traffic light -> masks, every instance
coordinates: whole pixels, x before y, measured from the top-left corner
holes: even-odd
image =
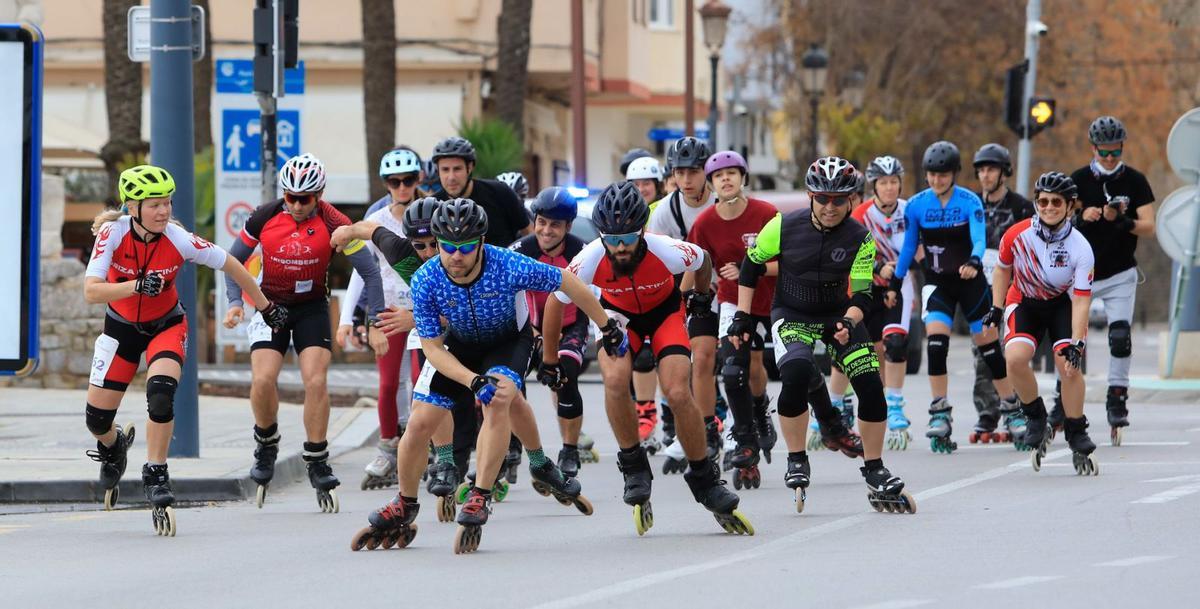
[[[284,68],[295,68],[298,62],[298,20],[299,4],[298,0],[257,0],[253,13],[254,73],[254,90],[261,93],[282,95],[282,85]],[[276,56],[275,48],[282,56]]]
[[[1008,69],[1006,77],[1004,105],[1005,109],[1005,124],[1020,138],[1024,138],[1025,134],[1024,129],[1025,124],[1023,103],[1025,98],[1024,90],[1029,64],[1028,59]]]
[[[279,0],[283,5],[283,40],[284,67],[289,69],[298,67],[298,24],[299,0]]]
[[[1044,97],[1032,97],[1029,103],[1029,114],[1027,118],[1027,122],[1030,138],[1045,129],[1053,126],[1055,121],[1056,109],[1056,102],[1054,98]]]

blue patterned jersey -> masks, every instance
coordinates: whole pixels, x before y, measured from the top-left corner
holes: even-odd
[[[933,189],[924,190],[909,199],[904,213],[907,226],[904,243],[897,260],[895,275],[901,279],[905,277],[916,253],[918,242],[925,246],[924,268],[926,272],[938,275],[958,275],[958,269],[973,256],[982,259],[986,245],[986,235],[983,205],[978,196],[965,188],[955,185],[949,201],[944,207]]]
[[[490,344],[515,334],[528,322],[529,314],[524,291],[554,292],[561,287],[562,269],[540,262],[516,252],[490,245],[484,245],[482,273],[469,285],[458,285],[449,278],[438,258],[432,259],[418,269],[412,279],[413,312],[416,332],[421,338],[432,339],[443,335],[440,317],[447,319],[449,333],[460,342],[475,344]]]

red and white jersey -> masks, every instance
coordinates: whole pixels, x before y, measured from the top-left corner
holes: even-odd
[[[998,266],[1013,269],[1013,283],[1022,298],[1049,300],[1058,296],[1073,288],[1073,295],[1090,296],[1093,278],[1094,256],[1091,246],[1085,237],[1072,227],[1064,238],[1049,243],[1039,236],[1035,223],[1036,218],[1028,218],[1014,225],[1006,231],[1000,243]]]
[[[648,250],[632,275],[615,275],[601,237],[584,247],[567,268],[585,283],[599,288],[601,298],[606,302],[628,313],[646,313],[678,293],[674,275],[688,271],[695,271],[701,268],[705,254],[699,246],[662,235],[647,233],[642,236]],[[554,294],[561,302],[566,303],[570,301],[566,294],[559,291]]]
[[[899,253],[903,245],[906,230],[905,211],[907,201],[901,197],[891,215],[884,214],[878,207],[874,199],[859,206],[852,213],[852,217],[869,230],[874,238],[876,247],[876,261],[880,263],[896,262]],[[887,285],[887,281],[875,276],[875,285]]]
[[[151,297],[137,294],[109,303],[109,307],[127,321],[147,322],[159,319],[173,310],[179,301],[174,280],[186,260],[218,270],[223,267],[227,254],[223,249],[173,223],[168,223],[164,233],[148,243],[142,242],[131,227],[132,218],[126,215],[112,222],[103,224],[97,236],[84,277],[97,277],[109,283],[117,283],[136,280],[142,272],[162,274],[165,286],[159,295]]]

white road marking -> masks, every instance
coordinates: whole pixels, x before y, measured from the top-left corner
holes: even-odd
[[[929,599],[910,599],[908,600],[894,600],[875,604],[860,606],[853,609],[905,609],[930,604],[936,601]]]
[[[1157,483],[1170,483],[1181,482],[1200,481],[1200,475],[1196,475],[1185,475],[1173,477],[1148,480],[1144,482]]]
[[[1200,492],[1200,482],[1178,486],[1156,494],[1130,502],[1136,504],[1159,504],[1171,502],[1184,497]]]
[[[1183,446],[1190,445],[1190,441],[1129,441],[1125,442],[1122,442],[1122,446]]]
[[[1052,575],[1054,576],[1027,576],[1015,578],[974,586],[977,589],[1005,589],[1021,587],[1029,585],[1051,581],[1064,578],[1064,576]]]
[[[0,525],[0,534],[10,533],[21,529],[30,528],[30,525]]]
[[[1174,556],[1152,555],[1142,556],[1094,564],[1095,567],[1125,567],[1167,560],[1175,557]]]

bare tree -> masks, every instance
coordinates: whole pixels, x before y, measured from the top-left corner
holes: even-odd
[[[496,116],[511,125],[523,142],[524,132],[523,124],[528,72],[528,59],[530,47],[532,0],[503,0],[500,14],[497,20],[498,57],[494,83]]]
[[[362,0],[363,44],[363,77],[364,111],[367,147],[368,181],[371,199],[375,200],[385,195],[386,190],[374,170],[383,154],[395,145],[396,117],[395,99],[396,85],[396,56],[395,8],[393,0]]]
[[[198,153],[212,146],[211,109],[211,103],[213,76],[213,58],[211,24],[213,20],[209,0],[193,0],[196,5],[201,7],[206,13],[204,38],[206,51],[204,57],[200,61],[193,64],[193,85],[194,133],[194,152]]]
[[[105,91],[109,139],[101,149],[100,156],[109,175],[110,195],[116,201],[116,184],[120,171],[148,153],[148,143],[141,139],[142,105],[142,66],[129,60],[126,47],[127,33],[127,14],[130,7],[140,4],[139,0],[103,0],[102,24],[104,33]]]

